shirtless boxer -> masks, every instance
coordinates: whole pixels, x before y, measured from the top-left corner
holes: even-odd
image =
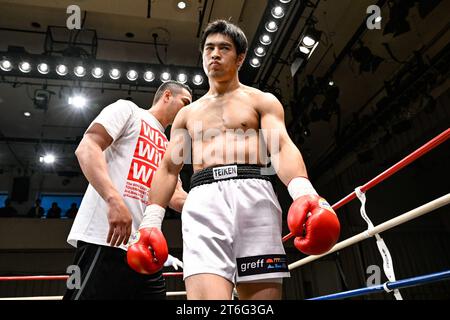
[[[230,299],[235,285],[241,299],[281,299],[282,279],[289,276],[286,257],[282,242],[282,212],[268,175],[264,175],[261,166],[264,162],[263,154],[270,154],[274,169],[294,200],[288,215],[288,226],[297,237],[294,245],[307,254],[319,254],[327,251],[336,243],[339,233],[339,221],[331,208],[325,200],[319,197],[307,177],[307,172],[301,154],[289,137],[285,128],[283,106],[273,95],[239,83],[238,71],[243,63],[247,52],[247,40],[241,29],[227,21],[219,20],[210,24],[205,30],[201,44],[204,71],[208,77],[210,89],[203,97],[180,111],[173,124],[170,142],[162,163],[154,178],[150,198],[152,203],[146,210],[142,224],[155,232],[153,249],[156,257],[164,238],[158,230],[164,216],[165,208],[176,185],[178,174],[184,164],[182,160],[192,150],[194,174],[191,180],[191,189],[185,203],[182,214],[184,276],[188,299]]]

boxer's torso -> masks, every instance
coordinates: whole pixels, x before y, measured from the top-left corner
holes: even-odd
[[[186,120],[186,127],[192,140],[192,154],[194,171],[213,166],[238,163],[255,164],[265,164],[267,151],[260,134],[260,114],[258,110],[258,102],[263,93],[257,89],[241,85],[238,89],[219,96],[206,95],[191,105]]]

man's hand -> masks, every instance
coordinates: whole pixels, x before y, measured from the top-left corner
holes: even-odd
[[[132,219],[131,213],[129,211],[123,200],[120,196],[111,197],[107,202],[109,209],[107,215],[110,228],[108,233],[107,242],[112,246],[119,246],[122,244],[127,244],[131,233]]]
[[[155,204],[151,204],[146,208],[143,219],[137,232],[133,234],[127,252],[127,261],[130,267],[137,272],[144,274],[152,274],[158,271],[162,268],[168,257],[168,248],[166,240],[161,231],[162,222],[165,214],[165,209]]]
[[[291,180],[288,186],[288,191],[294,201],[290,207],[287,219],[289,229],[294,236],[295,234],[294,246],[303,253],[311,255],[320,255],[330,250],[336,243],[339,237],[340,231],[340,224],[336,214],[327,201],[319,196],[312,185],[306,177],[298,177]]]
[[[183,268],[183,262],[181,261],[177,258],[169,254],[167,260],[164,264],[165,267],[172,267],[176,270],[178,270],[179,267]]]

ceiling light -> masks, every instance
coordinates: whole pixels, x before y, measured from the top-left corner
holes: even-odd
[[[37,68],[39,73],[44,74],[48,74],[49,72],[49,67],[47,63],[40,63]]]
[[[272,9],[271,13],[273,17],[278,19],[283,17],[285,13],[283,8],[281,6],[277,6]]]
[[[302,41],[304,45],[309,46],[313,46],[316,42],[316,40],[311,37],[307,35],[303,38],[303,40]]]
[[[193,83],[196,85],[201,85],[203,82],[203,77],[200,75],[198,74],[194,76],[193,79]]]
[[[40,157],[40,161],[42,164],[42,162],[46,164],[52,164],[54,163],[56,159],[54,155],[52,154],[47,154],[45,155]]]
[[[300,46],[299,49],[302,53],[307,54],[311,53],[310,52],[310,49],[307,48],[303,46]]]
[[[134,70],[129,70],[126,75],[127,79],[131,81],[133,81],[137,80],[138,76],[138,73]]]
[[[56,69],[56,73],[61,76],[63,76],[67,75],[68,71],[68,69],[66,65],[65,65],[62,64],[58,65]]]
[[[261,46],[256,48],[255,49],[255,55],[259,56],[257,57],[262,57],[266,55],[266,50],[262,47]]]
[[[269,45],[271,42],[271,37],[269,35],[265,34],[261,36],[260,39],[261,44],[265,45]]]
[[[251,59],[250,63],[252,67],[256,67],[254,68],[260,67],[261,64],[259,59],[258,58],[255,58]]]
[[[187,75],[183,73],[179,73],[181,74],[178,74],[177,79],[178,82],[183,83],[183,84],[187,82]]]
[[[19,70],[23,72],[24,73],[29,73],[31,70],[31,64],[28,62],[24,61],[19,64]]]
[[[4,71],[8,71],[12,70],[12,65],[10,61],[5,59],[1,61],[0,65],[0,69]]]
[[[277,31],[278,27],[275,21],[270,21],[266,23],[265,28],[266,30],[270,32],[274,32]]]
[[[166,82],[170,80],[171,80],[171,76],[170,73],[166,72],[163,72],[160,77],[160,78],[162,82]]]
[[[146,82],[150,82],[154,80],[155,78],[155,77],[154,73],[150,71],[146,71],[144,74],[144,79]]]
[[[103,77],[104,73],[102,68],[98,67],[96,67],[92,69],[92,75],[93,77],[98,79],[99,78]]]
[[[76,66],[74,69],[74,74],[78,77],[82,77],[86,75],[86,70],[83,66],[79,65],[81,66]]]
[[[121,72],[116,68],[114,68],[110,70],[109,75],[111,79],[116,80],[120,78],[121,74]]]
[[[85,98],[81,96],[72,96],[74,97],[69,97],[68,102],[71,105],[77,108],[82,108],[86,106],[86,102],[87,102],[86,98]]]

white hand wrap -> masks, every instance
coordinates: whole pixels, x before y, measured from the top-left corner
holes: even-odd
[[[302,196],[311,194],[318,195],[318,194],[308,179],[304,177],[298,177],[291,180],[287,188],[290,195],[293,199],[294,201],[298,198]]]
[[[151,228],[154,227],[160,230],[161,230],[162,222],[164,218],[165,214],[165,209],[160,206],[155,204],[152,204],[148,206],[147,207],[144,214],[143,219],[139,227],[139,229],[147,228]]]

